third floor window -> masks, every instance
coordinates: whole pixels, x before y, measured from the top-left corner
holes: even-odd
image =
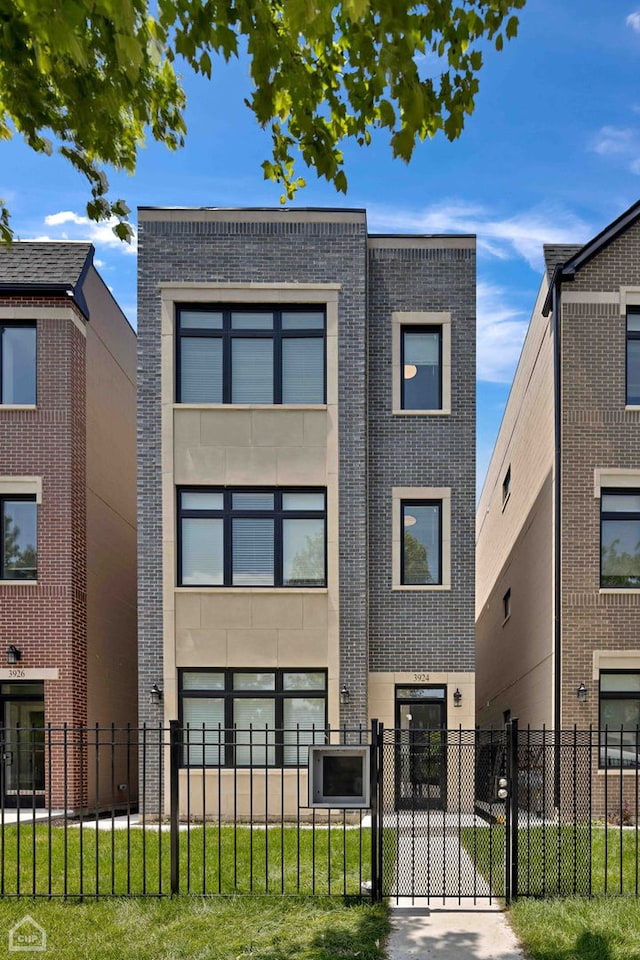
[[[178,308],[177,325],[177,401],[185,403],[249,404],[322,404],[326,402],[325,351],[326,320],[324,310],[306,307],[268,308],[261,307],[191,306]]]
[[[626,404],[632,406],[640,405],[640,307],[627,310],[626,341]]]

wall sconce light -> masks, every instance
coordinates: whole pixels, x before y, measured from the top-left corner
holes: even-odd
[[[454,706],[457,708],[461,706],[462,699],[462,695],[458,687],[453,694]]]
[[[150,690],[150,698],[152,703],[157,704],[162,703],[163,696],[163,692],[161,688],[154,682]]]
[[[21,657],[21,652],[15,645],[11,644],[7,649],[7,659],[9,664],[16,664],[20,661]]]
[[[341,705],[345,705],[349,702],[350,698],[350,691],[346,684],[343,684],[340,693],[340,701]]]
[[[588,691],[586,685],[582,681],[577,689],[576,694],[577,698],[580,703],[585,703],[587,699]]]

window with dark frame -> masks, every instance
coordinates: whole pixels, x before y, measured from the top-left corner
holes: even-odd
[[[626,326],[626,405],[640,405],[640,307],[627,309]]]
[[[599,716],[600,740],[600,767],[618,768],[631,767],[636,768],[640,766],[640,671],[615,671],[604,670],[600,672]]]
[[[438,585],[442,583],[442,500],[406,500],[401,502],[401,523],[403,532],[401,554],[401,585]]]
[[[506,472],[503,480],[502,489],[502,503],[504,507],[510,495],[511,489],[511,466],[509,465]]]
[[[503,597],[503,621],[506,621],[510,617],[511,611],[511,589],[509,588],[506,592]]]
[[[327,673],[325,669],[302,670],[288,669],[259,670],[224,668],[199,669],[179,669],[179,718],[184,731],[183,765],[190,767],[264,767],[303,766],[307,764],[308,745],[326,743],[327,711],[326,695]]]
[[[442,328],[438,326],[423,326],[412,325],[401,327],[401,408],[405,410],[442,410]]]
[[[36,403],[36,327],[35,323],[27,324],[0,323],[0,402],[4,405],[32,405]]]
[[[177,307],[177,401],[185,403],[254,404],[324,404],[326,400],[326,316],[323,307],[289,306],[282,308],[238,306],[190,306]]]
[[[0,580],[35,580],[37,576],[37,506],[35,497],[8,494],[0,497],[0,513],[2,518],[3,546],[0,561]]]
[[[601,546],[600,585],[604,588],[640,588],[640,489],[601,489]]]
[[[293,587],[323,588],[326,584],[326,490],[314,488],[182,488],[178,490],[178,584],[182,586]]]

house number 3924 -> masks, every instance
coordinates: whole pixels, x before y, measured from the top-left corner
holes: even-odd
[[[414,682],[429,682],[430,678],[429,674],[425,673],[414,673],[413,678],[414,676]]]

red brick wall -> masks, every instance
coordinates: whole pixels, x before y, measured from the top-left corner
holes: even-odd
[[[0,584],[0,656],[4,662],[6,646],[13,642],[22,652],[21,667],[58,667],[60,679],[45,681],[45,720],[55,726],[87,722],[86,681],[85,456],[86,437],[85,414],[85,336],[68,317],[68,310],[75,309],[67,296],[61,299],[24,297],[0,300],[0,306],[65,308],[67,317],[37,321],[37,405],[35,410],[0,410],[0,476],[42,476],[42,498],[38,519],[38,584]],[[71,750],[67,756],[67,806],[75,806],[83,800],[85,778]],[[55,762],[52,783],[54,806],[62,806],[62,763]]]

